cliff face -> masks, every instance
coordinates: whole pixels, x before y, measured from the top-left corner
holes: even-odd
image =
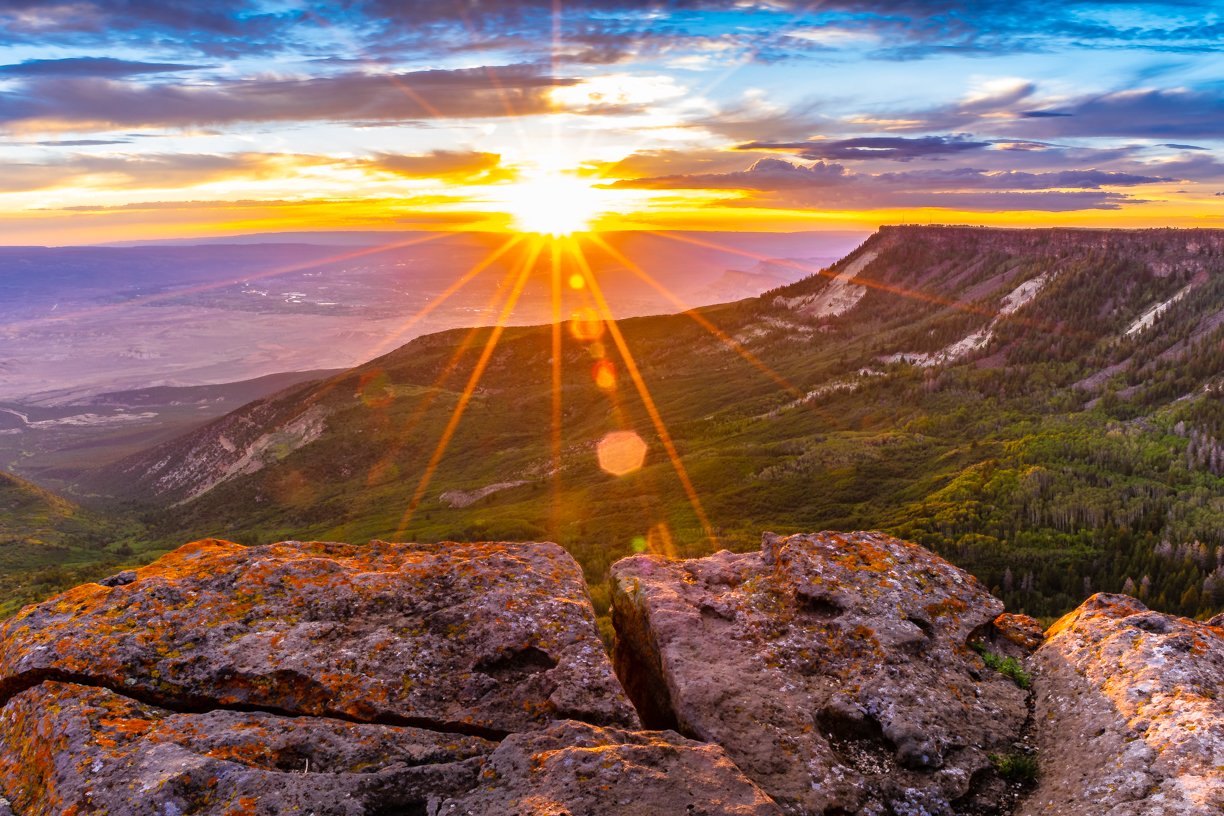
[[[0,814],[38,814],[447,814],[1009,814],[1198,814],[1224,807],[1224,630],[1148,611],[1128,597],[1095,596],[1042,637],[1031,620],[1009,614],[971,577],[918,547],[880,534],[766,536],[760,553],[722,553],[682,563],[637,556],[613,566],[617,672],[603,651],[581,571],[555,544],[335,544],[291,542],[250,548],[211,539],[186,546],[151,566],[81,587],[21,612],[0,630]],[[1028,779],[1034,750],[1041,773]]]

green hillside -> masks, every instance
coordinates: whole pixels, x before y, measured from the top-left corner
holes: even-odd
[[[880,529],[917,541],[973,571],[1015,608],[1042,616],[1058,615],[1095,590],[1130,591],[1157,608],[1203,617],[1224,607],[1224,413],[1216,390],[1224,379],[1224,236],[1214,231],[1013,231],[960,228],[887,228],[826,273],[752,300],[681,315],[624,320],[619,327],[713,529],[704,530],[610,330],[594,341],[562,333],[560,470],[552,472],[551,328],[515,328],[505,331],[410,521],[401,523],[492,330],[429,336],[346,374],[275,397],[107,472],[102,479],[136,497],[161,496],[143,509],[158,547],[212,534],[248,543],[284,538],[553,539],[569,548],[597,583],[614,560],[638,550],[693,556],[716,547],[755,549],[761,530]],[[644,468],[619,478],[599,469],[595,445],[606,433],[626,429],[639,433],[649,446]],[[818,313],[840,286],[829,279],[858,263],[862,298],[837,317]],[[618,368],[618,385],[609,391],[598,388],[591,372],[601,354]],[[1147,311],[1176,299],[1146,326],[1130,331]],[[224,466],[239,473],[211,486]]]
[[[109,574],[126,561],[140,561],[138,524],[123,522],[83,509],[60,497],[12,475],[0,471],[0,617],[7,616],[23,605],[62,588]]]

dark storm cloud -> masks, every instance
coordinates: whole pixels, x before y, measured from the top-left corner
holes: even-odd
[[[821,161],[806,167],[778,159],[758,159],[748,170],[731,173],[658,177],[616,182],[612,187],[656,189],[704,189],[741,191],[746,195],[736,203],[745,206],[889,208],[935,207],[989,211],[1013,209],[1061,212],[1085,209],[1111,209],[1140,201],[1120,193],[1102,190],[1106,187],[1130,187],[1166,181],[1170,178],[1090,169],[1034,173],[1015,171],[989,172],[971,168],[923,170],[872,174],[851,172],[843,165]]]
[[[110,58],[81,57],[77,58],[29,60],[20,63],[0,66],[0,76],[29,77],[98,77],[113,78],[194,70],[205,66],[170,63],[156,63],[133,61]]]
[[[964,134],[950,136],[931,136],[915,138],[897,137],[861,137],[838,140],[819,140],[800,142],[752,142],[738,146],[738,150],[782,150],[792,152],[803,158],[812,160],[821,159],[842,161],[853,160],[886,160],[906,162],[916,159],[960,154],[969,151],[976,151],[989,147],[991,143],[986,141],[976,141]]]
[[[152,127],[178,127],[276,121],[404,121],[447,118],[494,117],[540,113],[550,110],[549,90],[575,81],[548,77],[532,66],[511,66],[502,68],[379,74],[352,73],[303,79],[264,79],[227,81],[210,84],[142,84],[94,78],[38,78],[0,97],[0,125],[34,121],[105,128]]]

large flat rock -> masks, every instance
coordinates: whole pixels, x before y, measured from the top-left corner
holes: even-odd
[[[106,689],[48,682],[16,695],[0,713],[0,786],[21,816],[98,813],[128,816],[165,816],[169,814],[243,814],[249,816],[313,813],[317,816],[361,816],[372,813],[424,813],[429,803],[469,788],[477,783],[484,758],[497,746],[480,738],[402,727],[352,723],[315,717],[291,717],[220,710],[204,713],[178,713],[146,705]]]
[[[988,754],[1007,750],[1020,735],[1026,716],[1026,693],[984,663],[968,642],[987,637],[1003,607],[975,579],[921,548],[882,534],[823,534],[782,537],[766,534],[761,553],[717,555],[679,563],[652,556],[631,557],[613,565],[614,617],[620,639],[615,662],[649,726],[672,726],[691,737],[721,745],[733,761],[791,814],[982,813],[1002,794]]]
[[[515,734],[504,741],[485,764],[480,785],[466,794],[440,803],[436,816],[595,816],[605,814],[620,816],[781,816],[777,806],[733,764],[719,746],[691,741],[673,732],[630,732],[572,722],[555,724],[546,731]]]
[[[1220,629],[1147,609],[1141,602],[1127,596],[1098,594],[1053,625],[1031,661],[1036,673],[1035,719],[1042,774],[1037,788],[1018,811],[1019,816],[1053,816],[1057,814],[1107,814],[1113,816],[1201,816],[1224,813],[1224,633]]]
[[[42,680],[55,679],[109,687],[137,700],[169,707],[247,707],[271,712],[413,726],[495,738],[565,719],[633,727],[639,722],[604,653],[581,571],[574,559],[556,545],[501,543],[414,545],[375,542],[367,546],[290,542],[248,548],[224,541],[206,540],[184,546],[151,565],[100,584],[85,584],[45,603],[27,608],[0,627],[0,703]]]

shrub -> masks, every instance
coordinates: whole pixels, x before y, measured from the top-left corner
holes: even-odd
[[[1000,777],[1006,781],[1026,784],[1030,784],[1036,781],[1039,774],[1039,765],[1036,755],[1018,752],[1005,755],[991,754],[990,759]]]
[[[1031,676],[1019,661],[1011,657],[1006,657],[990,652],[981,644],[974,644],[974,648],[978,651],[987,666],[1009,678],[1021,688],[1028,690],[1031,686]]]

